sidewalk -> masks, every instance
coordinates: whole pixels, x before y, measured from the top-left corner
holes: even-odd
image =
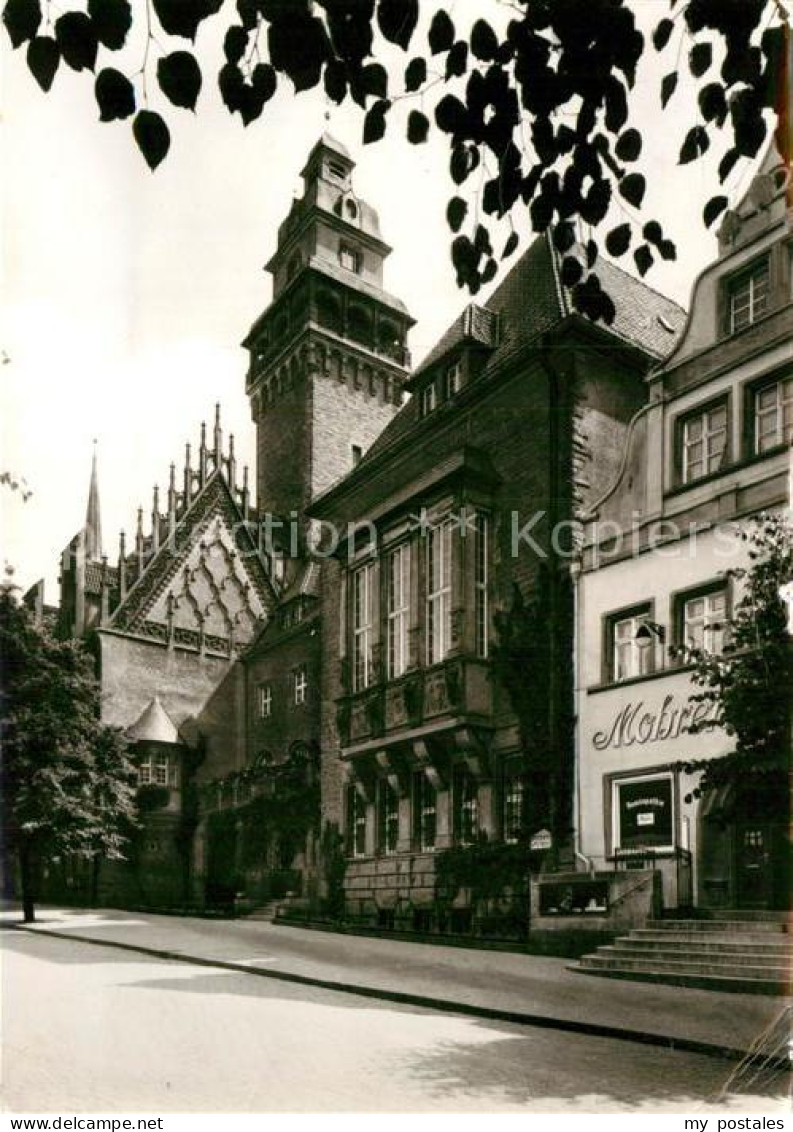
[[[505,952],[468,949],[338,934],[243,920],[219,921],[114,911],[42,908],[37,923],[25,929],[38,933],[50,933],[173,959],[334,989],[426,1007],[576,1031],[622,1037],[705,1052],[744,1052],[788,1004],[785,998],[724,993],[586,976],[567,969],[568,960]],[[19,911],[3,912],[2,925],[22,927]]]

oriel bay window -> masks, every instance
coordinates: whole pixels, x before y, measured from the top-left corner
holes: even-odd
[[[436,791],[423,772],[419,772],[414,775],[413,782],[413,808],[414,836],[416,847],[422,851],[434,851],[436,840],[437,799]]]
[[[386,564],[387,594],[387,667],[389,680],[397,678],[405,672],[408,662],[408,636],[410,601],[410,547],[405,544],[396,549],[388,556]]]
[[[451,568],[453,522],[447,518],[437,526],[430,529],[426,536],[426,639],[427,663],[431,665],[442,661],[449,651],[451,644],[452,573]]]
[[[378,783],[377,806],[377,841],[379,851],[385,854],[393,854],[397,851],[399,823],[399,794],[386,779],[380,779]]]
[[[356,692],[369,686],[373,679],[372,649],[373,637],[373,588],[374,570],[371,563],[356,569],[352,578],[353,687]]]
[[[760,454],[790,441],[793,436],[793,377],[788,377],[757,390],[754,395],[754,452]]]

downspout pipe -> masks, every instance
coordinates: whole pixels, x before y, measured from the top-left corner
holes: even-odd
[[[580,730],[581,710],[584,693],[584,685],[582,668],[583,612],[582,583],[582,565],[579,557],[571,565],[574,628],[573,643],[573,661],[575,678],[574,693],[575,710],[573,735],[574,739],[573,772],[574,815],[573,844],[575,860],[582,862],[590,876],[595,877],[595,861],[583,853],[581,846],[581,814],[582,806],[580,776],[581,738]]]

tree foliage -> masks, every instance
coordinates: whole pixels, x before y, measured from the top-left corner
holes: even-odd
[[[683,659],[694,665],[692,680],[701,690],[690,698],[713,706],[707,720],[690,728],[695,732],[721,726],[734,740],[734,751],[720,758],[688,761],[683,768],[689,773],[704,772],[693,797],[726,784],[749,785],[751,781],[776,780],[785,791],[791,767],[791,721],[793,717],[793,641],[787,632],[787,609],[779,592],[793,581],[793,527],[785,516],[774,514],[756,516],[741,535],[748,547],[750,567],[730,572],[742,587],[741,595],[725,627],[726,642],[721,653],[689,648],[679,650]]]
[[[57,639],[46,625],[38,625],[27,609],[18,604],[10,587],[0,593],[0,654],[3,666],[0,693],[0,734],[2,738],[2,790],[6,849],[16,856],[19,865],[26,919],[33,919],[37,871],[45,861],[72,854],[96,860],[124,857],[126,842],[136,823],[135,774],[120,732],[102,724],[99,718],[99,692],[91,656],[79,641]]]
[[[127,0],[88,0],[87,10],[66,11],[56,17],[50,0],[6,0],[3,17],[13,47],[26,50],[29,69],[44,91],[50,89],[61,61],[76,71],[96,71],[95,92],[101,121],[131,117],[134,139],[152,170],[167,156],[172,136],[164,115],[147,106],[147,80],[152,70],[168,105],[195,110],[204,80],[196,52],[184,48],[209,20],[227,20],[217,81],[226,108],[246,125],[258,119],[282,82],[299,92],[320,86],[333,104],[352,99],[363,111],[363,141],[371,144],[384,137],[397,103],[418,98],[421,109],[410,108],[404,126],[409,144],[424,144],[432,124],[425,110],[432,101],[435,126],[449,141],[449,171],[457,201],[465,182],[477,208],[450,203],[451,255],[458,282],[475,294],[518,243],[510,236],[502,250],[495,249],[493,222],[526,205],[535,231],[552,227],[575,308],[593,319],[614,320],[614,304],[599,284],[596,268],[600,239],[595,233],[614,201],[625,217],[604,236],[611,256],[632,252],[635,266],[643,276],[658,258],[675,258],[675,245],[656,220],[647,224],[641,214],[647,175],[633,167],[642,155],[643,135],[632,120],[631,92],[642,55],[651,48],[675,61],[660,83],[659,104],[665,109],[676,96],[680,68],[685,65],[696,83],[696,104],[681,108],[686,131],[681,143],[679,163],[697,162],[709,148],[715,130],[726,130],[730,143],[718,170],[724,183],[741,160],[757,155],[768,133],[767,111],[778,114],[777,143],[784,160],[790,161],[789,91],[785,63],[788,12],[782,0],[673,0],[647,43],[628,0],[514,0],[504,29],[478,17],[469,30],[459,31],[449,11],[425,0],[197,0],[145,0],[144,63],[132,77],[104,65],[106,56],[122,49],[143,20]],[[705,204],[704,224],[713,224],[727,202],[721,194]]]

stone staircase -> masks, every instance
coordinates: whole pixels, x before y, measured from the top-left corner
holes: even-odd
[[[586,974],[742,993],[781,995],[791,993],[791,939],[788,914],[780,912],[719,911],[704,919],[650,919],[646,925],[584,957],[570,969]]]
[[[280,907],[284,902],[283,898],[270,901],[253,909],[245,918],[251,921],[265,922],[272,923],[276,916]]]

